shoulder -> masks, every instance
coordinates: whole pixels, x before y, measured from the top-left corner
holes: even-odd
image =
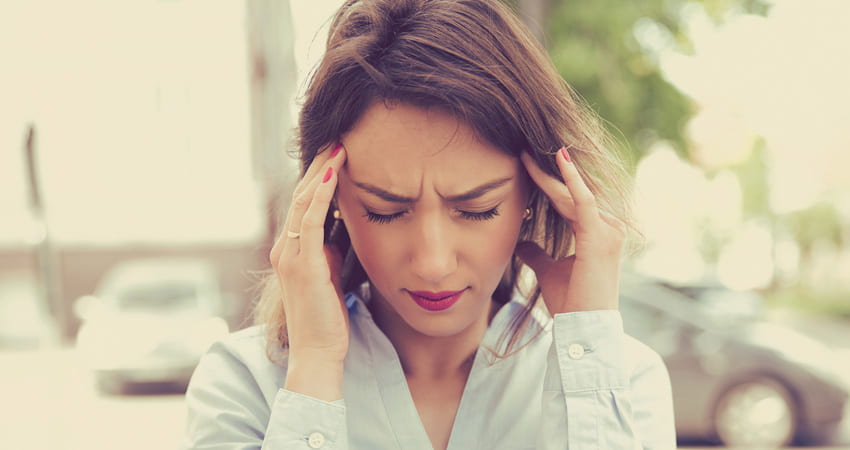
[[[265,350],[266,344],[266,328],[262,325],[257,325],[232,332],[220,339],[211,346],[210,350],[226,350],[235,354],[247,356],[254,353],[258,350]]]
[[[256,325],[241,330],[235,331],[225,336],[213,344],[208,350],[204,358],[223,358],[228,360],[232,363],[240,363],[250,369],[269,369],[273,366],[286,368],[287,352],[282,350],[275,355],[274,363],[269,357],[268,351],[266,327],[262,325]]]
[[[263,434],[267,428],[273,402],[285,375],[285,368],[274,364],[266,357],[265,327],[255,326],[231,333],[214,343],[201,358],[190,380],[185,397],[187,411],[186,424],[186,448],[211,448],[226,440],[252,441]]]
[[[257,325],[231,333],[212,344],[200,360],[190,382],[189,393],[199,390],[213,389],[228,386],[239,386],[253,390],[266,396],[273,396],[285,376],[286,370],[286,353],[281,353],[281,360],[277,362],[271,361],[267,354],[265,326]]]
[[[257,325],[251,327],[232,332],[212,344],[208,349],[202,359],[208,359],[216,357],[226,357],[233,360],[248,363],[254,363],[258,362],[259,357],[265,355],[266,345],[265,327],[261,325]]]

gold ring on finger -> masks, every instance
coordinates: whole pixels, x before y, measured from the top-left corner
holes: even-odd
[[[289,231],[287,231],[287,237],[296,239],[300,237],[300,233]]]

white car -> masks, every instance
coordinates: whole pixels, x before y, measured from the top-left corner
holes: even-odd
[[[229,298],[221,293],[217,270],[210,262],[194,259],[141,259],[120,263],[105,274],[92,296],[80,297],[75,304],[73,309],[82,322],[77,338],[77,351],[88,368],[92,371],[99,390],[105,393],[121,393],[130,383],[170,382],[186,385],[201,356],[212,343],[230,331],[226,320]]]

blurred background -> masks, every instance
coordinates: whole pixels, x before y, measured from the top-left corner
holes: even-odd
[[[250,325],[249,313],[279,219],[297,177],[296,161],[287,156],[300,97],[310,70],[321,56],[329,18],[340,2],[331,0],[247,1],[140,0],[127,2],[34,0],[0,3],[0,378],[0,448],[31,449],[168,448],[179,447],[186,413],[182,393],[198,358],[215,338]],[[850,56],[850,3],[845,0],[666,0],[622,1],[510,0],[543,44],[562,75],[607,123],[635,177],[636,205],[646,238],[644,249],[627,262],[621,301],[626,330],[659,351],[670,369],[681,446],[779,447],[786,445],[850,446],[850,177],[845,173],[850,163]]]

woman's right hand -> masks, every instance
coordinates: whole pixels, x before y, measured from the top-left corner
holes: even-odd
[[[342,365],[349,346],[349,320],[339,282],[339,273],[342,259],[337,249],[324,243],[324,221],[338,181],[338,172],[345,162],[346,153],[341,144],[334,144],[334,152],[328,147],[319,152],[295,189],[292,202],[281,233],[270,253],[270,260],[280,283],[288,337],[290,362],[301,361],[302,366],[310,364]],[[299,237],[288,237],[290,232],[300,233]]]

